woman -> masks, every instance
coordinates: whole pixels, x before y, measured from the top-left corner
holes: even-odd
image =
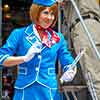
[[[11,34],[8,39],[6,43],[0,50],[0,64],[2,64],[5,66],[9,67],[14,65],[18,65],[18,75],[17,79],[15,83],[15,94],[13,100],[29,100],[30,97],[31,99],[32,100],[60,100],[60,96],[58,90],[58,85],[56,77],[55,68],[55,64],[57,57],[60,61],[62,66],[63,71],[65,72],[63,76],[62,77],[63,80],[67,81],[71,81],[73,78],[76,72],[76,70],[65,71],[68,67],[73,61],[73,59],[69,51],[67,50],[66,43],[62,34],[56,32],[50,28],[54,26],[56,22],[57,18],[57,4],[55,0],[46,0],[44,3],[43,0],[33,0],[33,3],[30,9],[30,17],[32,21],[32,24],[27,27],[24,27],[19,29],[15,29]],[[17,56],[12,56],[16,53]]]

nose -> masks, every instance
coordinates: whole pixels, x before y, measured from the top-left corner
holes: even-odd
[[[52,19],[52,15],[48,14],[48,19],[52,20],[50,19]]]

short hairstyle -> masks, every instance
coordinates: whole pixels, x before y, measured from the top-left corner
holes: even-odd
[[[29,11],[30,16],[30,20],[35,23],[38,23],[38,19],[40,15],[40,12],[44,10],[45,9],[47,8],[44,6],[39,5],[35,4],[32,4],[30,8],[30,13]],[[58,10],[57,3],[53,4],[55,5],[50,6],[50,10],[53,10],[55,18],[51,26],[51,27],[55,27],[54,26],[56,23],[58,16]]]

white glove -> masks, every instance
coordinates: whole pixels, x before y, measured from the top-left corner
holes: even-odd
[[[36,53],[40,53],[41,52],[41,48],[37,48],[42,45],[41,43],[36,41],[29,49],[27,53],[24,57],[24,62],[28,62],[29,61],[34,57]]]
[[[64,72],[60,79],[61,83],[65,82],[63,81],[67,82],[72,81],[77,71],[77,67],[74,67],[74,69],[66,70],[68,71]]]

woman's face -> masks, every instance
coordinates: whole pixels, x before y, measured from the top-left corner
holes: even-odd
[[[53,22],[55,18],[54,13],[53,11],[48,8],[50,7],[48,7],[40,12],[40,16],[38,20],[38,24],[42,27],[46,29],[47,27],[48,29],[49,25],[50,27]]]

